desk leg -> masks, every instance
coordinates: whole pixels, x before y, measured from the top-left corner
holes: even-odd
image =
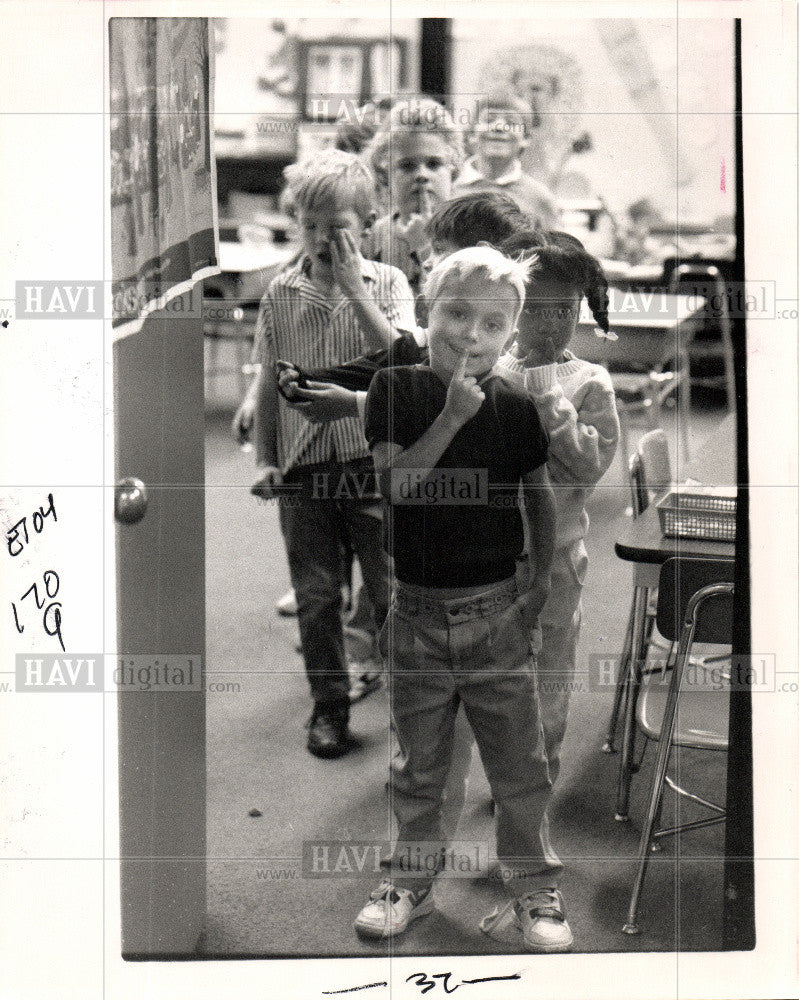
[[[648,588],[640,586],[635,588],[634,597],[632,636],[627,678],[625,687],[623,740],[618,782],[615,820],[623,822],[628,820],[629,791],[634,767],[634,759],[636,728],[636,709],[646,649],[645,622],[648,598]]]

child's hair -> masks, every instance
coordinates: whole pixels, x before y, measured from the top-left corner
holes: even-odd
[[[529,231],[533,222],[519,207],[516,201],[505,193],[493,191],[483,191],[477,193],[462,195],[441,204],[433,213],[427,224],[427,230],[431,240],[450,243],[460,248],[471,247],[483,242],[497,246],[520,230]]]
[[[374,211],[375,184],[373,175],[361,158],[352,153],[334,149],[325,149],[300,162],[287,166],[283,171],[296,208],[305,211],[329,205],[333,202],[351,207],[363,221]]]
[[[520,98],[509,92],[491,92],[478,106],[478,117],[485,112],[512,112],[522,125],[522,135],[517,137],[524,142],[529,141],[531,129],[532,115],[532,110],[530,105]]]
[[[447,147],[454,178],[459,172],[464,160],[464,151],[462,133],[445,107],[431,98],[423,97],[400,100],[392,106],[389,116],[374,136],[368,152],[369,162],[375,173],[384,183],[388,183],[388,162],[393,139],[399,134],[411,132],[440,135]]]
[[[337,121],[334,142],[334,148],[356,154],[361,154],[373,138],[378,128],[377,114],[375,106],[365,105],[351,113],[345,111]]]
[[[571,235],[557,231],[539,232],[532,230],[514,234],[501,245],[501,251],[511,257],[530,261],[529,283],[534,283],[536,279],[550,279],[576,289],[586,298],[597,325],[606,333],[609,329],[608,304],[608,282],[599,261],[586,251],[582,243]]]
[[[370,100],[360,107],[352,110],[344,106],[337,121],[334,139],[334,148],[357,154],[364,152],[379,129],[380,124],[390,111],[393,102],[389,96]]]
[[[513,288],[519,298],[519,306],[515,318],[517,319],[523,305],[525,296],[525,285],[528,279],[529,262],[511,259],[492,247],[483,245],[460,250],[442,259],[430,272],[426,281],[424,291],[426,301],[431,308],[448,279],[454,277],[464,281],[476,276],[481,276],[490,282],[503,283]]]
[[[636,201],[629,205],[627,211],[628,216],[632,222],[637,222],[641,220],[648,219],[653,221],[659,218],[659,214],[657,210],[649,199],[644,198]]]

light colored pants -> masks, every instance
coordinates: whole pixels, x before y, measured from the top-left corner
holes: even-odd
[[[553,786],[559,774],[561,749],[566,730],[569,703],[575,672],[577,647],[581,622],[581,596],[589,559],[581,538],[570,545],[556,550],[552,570],[550,595],[539,619],[542,633],[542,646],[537,658],[538,693],[549,776]],[[452,840],[455,836],[465,801],[474,745],[474,737],[461,711],[455,723],[451,769],[446,784],[442,814],[442,825],[445,836]],[[549,842],[548,822],[545,815],[541,840]]]
[[[461,703],[476,740],[496,806],[497,855],[502,879],[513,896],[556,883],[562,866],[548,841],[541,837],[551,785],[545,756],[536,685],[533,637],[524,623],[516,599],[518,592],[514,578],[485,588],[462,599],[434,600],[425,589],[399,584],[381,635],[381,650],[388,663],[392,718],[400,749],[392,765],[390,790],[399,827],[395,859],[409,845],[424,844],[426,853],[445,847],[448,839],[442,828],[442,800],[451,762],[456,719]],[[393,865],[392,879],[396,885],[417,891],[429,886],[436,872],[404,872]]]

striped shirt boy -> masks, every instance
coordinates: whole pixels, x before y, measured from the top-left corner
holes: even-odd
[[[366,351],[366,345],[351,302],[340,293],[332,299],[323,294],[309,279],[309,257],[304,255],[295,265],[288,268],[274,279],[261,302],[255,335],[254,353],[264,366],[272,366],[278,358],[290,361],[305,369],[335,366],[358,357]],[[346,462],[370,455],[361,422],[357,417],[347,417],[327,423],[312,423],[281,401],[278,412],[276,451],[278,464],[284,477],[292,468],[331,461]],[[398,332],[415,331],[414,298],[404,274],[396,267],[364,259],[362,263],[362,277],[381,311]]]

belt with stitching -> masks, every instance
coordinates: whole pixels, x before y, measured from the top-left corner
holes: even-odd
[[[500,613],[513,603],[518,595],[518,590],[514,578],[486,588],[483,593],[457,598],[439,599],[420,593],[416,589],[410,590],[399,581],[394,597],[394,606],[402,613],[409,616],[420,615],[452,623],[487,617]]]

